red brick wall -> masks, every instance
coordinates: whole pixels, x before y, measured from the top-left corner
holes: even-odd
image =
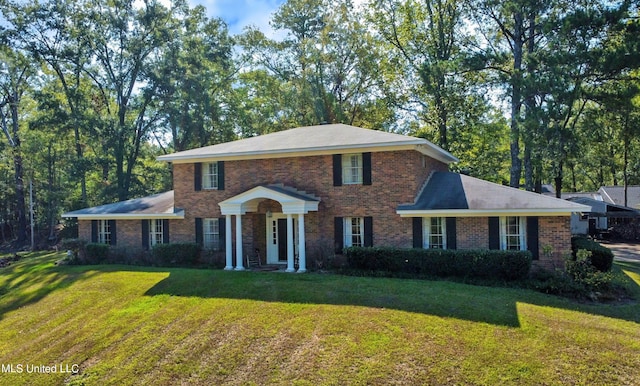
[[[89,242],[91,241],[91,221],[89,220],[79,220],[78,223],[78,238],[82,240],[85,240]]]
[[[564,269],[564,256],[571,254],[571,242],[570,219],[569,215],[560,217],[539,217],[538,229],[539,259],[534,261],[534,266],[552,270],[556,268]],[[456,223],[457,241],[457,245],[458,249],[484,249],[488,248],[488,217],[474,217],[472,218],[458,218]]]
[[[225,190],[194,190],[194,164],[173,164],[175,207],[185,209],[185,220],[171,225],[172,241],[194,241],[195,217],[221,217],[220,208],[217,203],[257,186],[280,183],[321,198],[318,211],[305,216],[306,239],[309,250],[329,242],[333,245],[334,217],[361,216],[373,216],[373,245],[388,245],[404,247],[412,247],[411,219],[403,218],[396,214],[398,204],[413,202],[418,192],[432,171],[447,171],[447,165],[423,155],[416,151],[372,152],[372,186],[354,185],[333,186],[333,163],[331,155],[238,161],[225,161]],[[243,248],[264,250],[264,236],[258,234],[252,241],[250,233],[264,233],[265,229],[258,229],[264,222],[253,221],[250,215],[243,216]],[[266,213],[266,209],[260,206],[259,213]]]
[[[557,269],[564,269],[564,257],[571,255],[571,240],[570,219],[569,215],[564,217],[539,217],[539,241],[540,259],[534,262],[534,266],[552,270]]]
[[[456,233],[457,249],[489,249],[488,236],[488,217],[468,217],[466,218],[457,218],[456,223]]]
[[[142,227],[140,218],[133,220],[116,220],[116,228],[117,246],[124,248],[135,248],[136,250],[142,248]],[[81,220],[78,222],[79,230],[79,238],[91,242],[91,220]],[[181,228],[181,220],[169,220],[170,238],[170,242],[179,241],[174,235],[173,228]],[[195,235],[192,239],[186,241],[195,242]]]

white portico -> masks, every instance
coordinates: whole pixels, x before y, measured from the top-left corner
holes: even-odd
[[[257,212],[259,204],[265,200],[272,200],[278,202],[282,208],[282,213],[276,217],[286,219],[282,227],[286,229],[286,240],[282,240],[286,245],[287,272],[295,272],[294,261],[295,251],[298,251],[299,265],[297,272],[306,272],[305,216],[310,211],[318,211],[319,198],[283,185],[268,185],[266,186],[258,186],[219,203],[221,214],[225,216],[225,229],[226,263],[225,270],[244,270],[243,257],[242,216],[249,212]],[[232,219],[235,215],[235,248],[236,264],[233,266]],[[270,222],[267,222],[267,233],[270,232]],[[294,221],[297,225],[297,230],[294,230]]]

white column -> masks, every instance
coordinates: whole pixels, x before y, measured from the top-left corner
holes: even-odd
[[[236,217],[236,265],[235,270],[238,271],[244,270],[243,261],[242,235],[242,215],[238,214]]]
[[[299,264],[298,273],[302,273],[306,272],[306,256],[305,233],[304,214],[298,214],[298,230],[299,244],[298,248],[299,252]]]
[[[294,246],[293,223],[293,219],[292,214],[287,214],[287,267],[286,272],[295,272],[294,263]]]
[[[225,217],[225,243],[226,263],[225,270],[233,270],[233,264],[232,257],[233,253],[232,236],[232,215],[227,214]]]

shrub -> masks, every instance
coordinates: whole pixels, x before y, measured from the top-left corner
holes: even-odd
[[[532,257],[528,251],[461,250],[417,249],[406,249],[382,247],[365,248],[361,247],[351,247],[345,249],[348,267],[356,270],[365,271],[399,273],[416,277],[423,276],[436,276],[445,277],[450,276],[488,278],[510,280],[515,280],[527,277],[531,266]]]
[[[95,263],[99,264],[107,262],[109,255],[109,245],[101,243],[90,243],[85,246],[86,252],[86,259],[88,263]]]
[[[594,292],[601,292],[610,290],[613,279],[613,274],[610,272],[604,272],[597,269],[592,263],[591,256],[592,252],[582,249],[581,249],[576,252],[576,258],[567,260],[566,263],[566,272],[573,280],[577,284],[583,287],[587,293]]]
[[[86,248],[87,242],[82,239],[74,238],[72,239],[63,239],[61,243],[61,249],[68,251],[71,251],[71,254],[67,256],[64,260],[65,263],[72,264],[81,264],[85,262],[86,256]]]
[[[194,265],[198,260],[201,250],[201,246],[196,243],[172,243],[170,244],[158,244],[153,247],[151,254],[155,261],[161,265],[176,266],[187,266]]]
[[[585,250],[591,252],[590,256],[588,259],[596,269],[602,272],[607,272],[611,270],[614,256],[611,250],[592,240],[584,237],[574,237],[572,240],[572,248],[574,261],[579,250]]]

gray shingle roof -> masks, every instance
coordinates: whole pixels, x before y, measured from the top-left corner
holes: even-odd
[[[566,200],[588,206],[591,208],[590,212],[596,212],[600,213],[605,212],[624,212],[635,213],[636,215],[640,214],[640,210],[637,210],[632,208],[606,202],[588,197],[571,197]]]
[[[625,206],[624,193],[624,186],[604,186],[599,189],[598,193],[600,193],[605,201],[613,204]],[[627,186],[627,201],[626,206],[637,209],[640,209],[640,186]]]
[[[68,218],[89,219],[115,219],[138,218],[184,218],[184,210],[174,208],[174,191],[169,191],[145,197],[128,200],[64,213],[62,217]]]
[[[485,215],[502,213],[516,215],[569,214],[573,212],[589,211],[590,207],[535,193],[504,186],[468,176],[450,172],[434,172],[431,176],[413,204],[400,205],[397,210],[398,213],[405,216],[423,214],[430,212],[442,214],[449,213],[459,216]]]
[[[380,151],[400,148],[405,149],[414,149],[446,163],[457,162],[457,158],[425,139],[380,131],[361,128],[343,124],[324,125],[301,127],[195,149],[179,152],[158,157],[158,160],[173,162],[196,162],[204,160],[217,160],[252,159],[298,155],[331,154],[342,153],[346,151]]]

